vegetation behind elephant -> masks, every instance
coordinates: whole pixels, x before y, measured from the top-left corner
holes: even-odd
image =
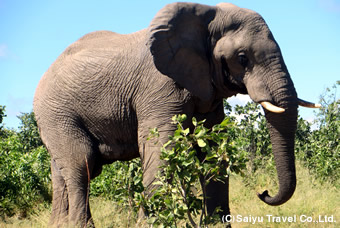
[[[90,221],[91,216],[89,207],[86,203],[88,180],[87,165],[91,179],[100,174],[102,166],[118,160],[128,160],[138,157],[142,158],[143,174],[143,183],[148,191],[151,187],[160,164],[160,148],[147,140],[150,128],[158,127],[161,141],[165,142],[175,129],[170,118],[176,114],[185,114],[190,118],[206,119],[207,127],[220,122],[224,118],[223,99],[239,93],[249,94],[253,101],[261,103],[266,110],[266,116],[270,132],[279,180],[279,192],[272,198],[266,191],[258,197],[270,205],[279,205],[287,201],[293,194],[296,183],[294,159],[294,137],[296,126],[298,102],[303,103],[298,98],[278,45],[263,18],[255,12],[229,4],[223,3],[216,6],[210,6],[191,3],[175,3],[166,6],[158,12],[148,28],[132,34],[123,35],[107,31],[98,31],[86,35],[68,47],[51,66],[42,78],[37,88],[34,99],[34,110],[42,139],[51,155],[51,163],[53,187],[53,196],[51,224],[69,223],[82,225]],[[211,182],[207,189],[207,204],[209,214],[217,207],[222,207],[221,215],[229,214],[228,195],[228,180],[225,184]]]

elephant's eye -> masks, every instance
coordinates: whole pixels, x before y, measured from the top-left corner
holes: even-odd
[[[238,61],[245,69],[248,65],[248,59],[244,53],[239,53],[238,57]]]

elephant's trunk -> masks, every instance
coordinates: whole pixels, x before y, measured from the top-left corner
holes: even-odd
[[[258,195],[261,200],[270,205],[280,205],[284,203],[290,199],[293,194],[295,190],[296,184],[295,162],[294,153],[294,139],[295,133],[296,119],[293,113],[285,114],[266,113],[267,121],[267,125],[270,132],[273,152],[277,170],[279,185],[279,192],[274,197],[268,196],[268,191],[264,191],[263,193]]]
[[[297,111],[298,101],[295,89],[289,75],[285,74],[275,80],[275,85],[271,86],[271,94],[273,94],[273,101],[279,106],[286,110],[282,113],[274,113],[266,111],[267,126],[269,130],[272,144],[272,148],[276,165],[279,184],[279,192],[273,197],[269,196],[268,191],[264,191],[262,194],[258,194],[259,198],[269,205],[281,205],[290,199],[294,192],[296,187],[296,176],[295,167],[294,146],[295,134],[297,123]],[[283,79],[286,83],[282,83]]]

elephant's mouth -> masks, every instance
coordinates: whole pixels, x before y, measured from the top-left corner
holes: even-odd
[[[247,94],[248,94],[247,88],[246,88],[245,84],[244,84],[241,76],[235,77],[231,75],[228,65],[225,59],[222,56],[221,61],[221,70],[223,78],[223,85],[230,91],[232,91],[236,93]]]

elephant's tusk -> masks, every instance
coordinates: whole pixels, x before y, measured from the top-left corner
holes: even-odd
[[[321,104],[316,104],[311,102],[305,101],[301,99],[298,99],[298,104],[301,106],[311,108],[320,108],[321,106]]]
[[[265,102],[266,101],[259,103],[263,106],[262,107],[271,112],[276,113],[281,113],[285,112],[285,109],[278,107],[274,105],[269,102]]]

